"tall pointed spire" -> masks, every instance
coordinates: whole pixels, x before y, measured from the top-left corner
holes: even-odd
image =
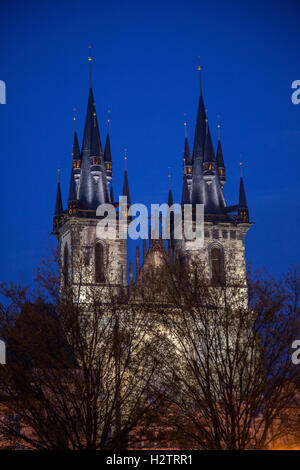
[[[99,156],[102,152],[102,148],[96,112],[95,102],[93,94],[91,76],[91,65],[92,59],[90,55],[88,59],[90,66],[90,74],[89,93],[85,124],[83,140],[82,145],[82,157],[87,156]]]
[[[127,151],[125,148],[125,154],[124,158],[125,162],[124,179],[123,186],[123,196],[126,196],[127,198],[127,204],[130,205],[131,205],[130,193],[129,188],[128,178],[127,171]]]
[[[206,129],[206,115],[204,103],[202,93],[202,85],[201,72],[202,68],[199,64],[198,69],[200,76],[200,93],[198,107],[196,123],[195,132],[193,152],[193,162],[197,158],[203,160],[204,152],[204,148]]]
[[[89,56],[90,70],[90,78],[88,104],[87,109],[81,155],[82,155],[80,181],[78,195],[79,193],[79,200],[85,208],[96,209],[100,203],[110,202],[109,195],[104,164],[104,160],[99,129],[92,87],[91,76],[91,56]]]
[[[58,217],[62,214],[63,210],[62,199],[61,194],[60,175],[60,169],[58,169],[58,178],[57,187],[56,200],[54,216],[57,217]]]

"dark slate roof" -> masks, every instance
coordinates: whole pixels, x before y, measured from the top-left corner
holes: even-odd
[[[72,155],[73,159],[77,159],[76,160],[81,158],[80,152],[79,141],[78,143],[78,138],[76,130],[75,129],[74,136],[73,146]]]
[[[182,205],[186,204],[190,204],[190,197],[188,187],[186,174],[184,174],[183,177],[182,195],[181,203]]]
[[[99,129],[95,107],[92,88],[90,86],[89,93],[88,102],[82,148],[82,156],[81,171],[79,187],[78,198],[84,207],[95,210],[99,204],[110,202],[104,164],[104,159],[102,149]],[[90,156],[95,156],[100,157],[100,175],[97,182],[94,179],[91,173],[90,162]]]
[[[81,171],[79,187],[79,201],[87,208],[91,208],[93,200],[93,193],[94,181],[91,173],[89,157],[84,151],[82,158]]]
[[[131,203],[129,187],[127,171],[127,169],[125,169],[124,175],[123,192],[123,196],[127,196],[127,202],[130,206]]]
[[[222,167],[223,168],[225,167],[224,162],[222,148],[220,139],[219,138],[218,143],[216,157],[216,159],[218,167]]]
[[[76,191],[76,187],[74,177],[73,169],[71,169],[70,182],[69,190],[69,194],[68,201],[75,201],[77,200]]]
[[[104,165],[100,165],[102,166],[100,175],[97,182],[94,182],[94,193],[93,204],[92,206],[95,210],[101,204],[105,203],[109,203],[110,201],[106,176],[105,170],[103,166]]]
[[[206,191],[205,212],[208,214],[222,214],[225,206],[225,203],[220,182],[218,178],[218,173],[217,171],[210,184],[211,185],[206,185]]]
[[[61,190],[60,181],[58,181],[57,186],[56,202],[55,207],[55,211],[54,216],[60,216],[63,211],[62,200],[61,194]]]
[[[215,161],[215,157],[214,152],[213,145],[209,128],[207,123],[207,129],[205,141],[204,152],[204,161],[207,162],[213,162]]]
[[[192,182],[191,203],[194,204],[204,204],[205,202],[205,182],[203,178],[203,166],[202,159],[199,155],[198,157],[194,159],[193,166]]]
[[[185,165],[189,165],[188,166],[192,164],[192,161],[190,151],[188,140],[187,136],[186,138],[185,136],[184,151],[184,157]]]
[[[198,108],[195,132],[193,151],[193,162],[198,156],[203,161],[204,152],[204,148],[206,129],[206,121],[205,123],[206,116],[204,103],[203,99],[202,94],[200,94]]]
[[[240,180],[239,197],[239,207],[244,208],[248,208],[246,198],[244,185],[243,178],[241,175]]]
[[[106,140],[105,144],[104,155],[104,161],[106,162],[110,162],[112,161],[111,156],[111,152],[110,141],[109,132],[107,132]]]
[[[83,140],[82,145],[82,156],[85,154],[89,156],[93,155],[93,151],[99,152],[98,154],[102,153],[102,149],[100,136],[97,118],[98,117],[94,115],[96,112],[94,98],[92,88],[90,88],[89,91],[88,103],[85,124]]]
[[[91,135],[91,156],[95,156],[100,157],[101,153],[102,155],[102,150],[100,136],[97,118],[96,114],[94,111],[93,122],[93,123]]]

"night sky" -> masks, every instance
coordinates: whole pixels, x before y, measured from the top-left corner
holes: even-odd
[[[132,202],[161,203],[166,201],[168,190],[168,167],[171,167],[174,200],[180,202],[181,194],[185,112],[187,114],[189,142],[192,147],[199,90],[198,54],[203,68],[203,92],[215,148],[217,141],[217,114],[221,116],[221,135],[227,174],[225,195],[228,206],[237,202],[240,170],[239,163],[242,158],[245,185],[251,220],[255,222],[246,238],[246,258],[258,267],[266,267],[277,277],[299,260],[300,105],[291,104],[292,82],[300,78],[299,43],[299,1],[229,1],[113,1],[28,1],[1,2],[0,58],[0,79],[7,83],[7,105],[0,105],[1,141],[1,209],[2,213],[0,281],[23,279],[29,282],[40,259],[57,240],[50,235],[54,208],[58,165],[61,169],[62,189],[65,209],[69,180],[73,135],[73,108],[77,107],[77,128],[81,143],[88,95],[88,46],[92,45],[93,67],[93,86],[103,146],[105,142],[107,110],[111,110],[111,140],[114,178],[113,182],[115,197],[121,190],[124,166],[124,148],[127,148],[130,191]]]

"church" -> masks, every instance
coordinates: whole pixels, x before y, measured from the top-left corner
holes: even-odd
[[[61,193],[60,181],[58,181],[52,233],[58,238],[62,272],[70,285],[76,284],[74,269],[75,259],[80,259],[80,263],[87,267],[86,283],[90,285],[104,285],[125,286],[133,283],[133,263],[127,259],[127,241],[118,237],[111,239],[98,239],[96,227],[99,219],[96,213],[97,207],[103,204],[112,204],[118,211],[120,198],[114,198],[113,183],[113,167],[109,128],[109,119],[105,144],[103,149],[98,123],[91,77],[91,57],[89,57],[90,67],[90,80],[86,115],[83,138],[81,146],[75,128],[67,206],[64,210]],[[193,145],[191,153],[186,131],[183,149],[183,166],[181,208],[183,213],[185,204],[190,204],[193,209],[199,204],[204,205],[204,243],[198,247],[197,241],[176,240],[171,236],[168,242],[168,254],[172,257],[179,253],[186,256],[196,253],[205,264],[208,278],[214,283],[217,279],[226,278],[229,272],[243,281],[246,287],[245,236],[251,225],[247,203],[242,173],[240,179],[238,201],[236,205],[227,206],[223,190],[226,182],[226,170],[220,136],[220,125],[218,125],[218,139],[215,153],[205,107],[201,79],[201,69],[199,65],[200,79],[200,89]],[[138,246],[136,252],[136,281],[145,264],[154,262],[156,252],[167,251],[162,240],[149,240],[149,247],[143,239],[143,259],[141,264]],[[127,215],[131,205],[129,182],[126,164],[122,195],[127,197]],[[173,194],[170,186],[167,203],[169,207],[173,206]],[[119,232],[121,221],[120,216],[117,221]],[[129,283],[127,275],[129,269]]]

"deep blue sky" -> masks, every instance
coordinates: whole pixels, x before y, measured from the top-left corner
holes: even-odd
[[[298,1],[279,1],[197,1],[193,0],[177,1],[28,1],[1,2],[0,61],[0,78],[7,84],[7,105],[0,105],[1,143],[1,208],[2,214],[0,280],[17,280],[21,274],[27,282],[33,277],[33,270],[50,244],[56,241],[50,237],[57,179],[57,166],[61,165],[63,195],[66,202],[73,137],[73,107],[78,108],[78,132],[81,140],[88,93],[88,44],[93,46],[93,85],[103,144],[105,140],[107,108],[111,108],[111,137],[115,195],[120,191],[124,165],[123,148],[128,148],[128,169],[132,200],[136,202],[163,202],[168,195],[168,167],[172,167],[173,195],[179,201],[181,193],[181,170],[184,135],[183,120],[187,112],[189,138],[192,145],[199,88],[197,70],[197,55],[202,56],[204,97],[215,145],[217,114],[221,115],[223,149],[227,171],[226,197],[228,205],[236,203],[238,195],[240,153],[244,164],[245,185],[251,218],[255,223],[247,237],[247,260],[258,266],[265,266],[278,276],[299,259],[300,106],[291,103],[291,82],[300,78],[299,43],[300,37]]]

